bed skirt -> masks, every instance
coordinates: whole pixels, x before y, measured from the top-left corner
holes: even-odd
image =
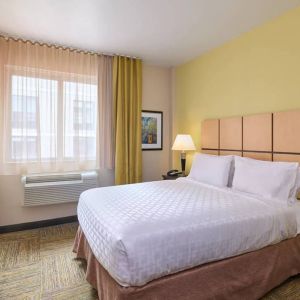
[[[181,300],[228,299],[232,300],[237,299],[258,299],[291,276],[295,275],[300,273],[300,235],[294,238],[283,241],[277,244],[266,247],[260,250],[215,262],[205,264],[201,266],[186,270],[154,280],[141,287],[122,287],[115,281],[96,259],[88,243],[82,230],[79,226],[74,243],[73,251],[77,254],[77,258],[85,259],[87,263],[86,278],[89,283],[98,291],[99,300],[157,300],[161,299],[168,300],[172,300],[176,299]]]

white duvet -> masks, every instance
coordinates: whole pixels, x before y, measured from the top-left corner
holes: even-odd
[[[280,203],[258,199],[239,193],[202,184],[186,178],[182,178],[172,181],[161,181],[93,189],[87,191],[81,194],[78,207],[78,218],[82,229],[96,258],[101,264],[121,286],[140,286],[154,279],[208,262],[222,259],[258,249],[285,239],[293,237],[297,234],[297,224],[295,210]]]

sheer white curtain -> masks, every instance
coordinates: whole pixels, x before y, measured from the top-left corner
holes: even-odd
[[[98,109],[99,123],[98,121],[99,137],[99,141],[98,145],[99,153],[99,165],[100,169],[114,169],[115,144],[114,139],[115,134],[113,124],[113,78],[112,74],[113,62],[113,58],[108,56],[99,56],[98,63],[98,96],[99,102]]]
[[[0,97],[1,110],[0,119],[0,139],[1,145],[0,174],[16,174],[71,171],[94,169],[101,167],[111,168],[114,164],[111,159],[107,159],[112,152],[112,136],[107,135],[103,138],[103,133],[111,132],[111,127],[109,122],[110,108],[110,96],[111,90],[109,85],[111,73],[109,69],[111,58],[94,54],[91,54],[18,40],[8,39],[0,37],[0,88],[1,92]],[[101,122],[100,115],[108,116],[108,120]],[[108,114],[101,110],[106,109]]]

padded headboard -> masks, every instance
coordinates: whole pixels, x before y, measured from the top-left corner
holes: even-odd
[[[237,117],[217,119],[211,119],[203,121],[201,137],[202,139],[202,153],[221,155],[228,155],[232,154],[264,160],[275,161],[287,161],[300,162],[300,110],[260,114]]]

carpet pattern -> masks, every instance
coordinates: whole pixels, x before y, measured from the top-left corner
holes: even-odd
[[[73,242],[78,227],[78,223],[71,223],[62,225],[48,227],[40,229],[31,230],[5,234],[0,234],[0,299],[11,300],[83,300],[88,300],[97,299],[97,292],[85,281],[85,270],[86,266],[84,261],[76,259],[72,251]],[[280,286],[276,288],[266,295],[262,300],[289,300],[300,299],[300,275],[288,280]]]
[[[85,263],[81,260],[77,260],[72,252],[73,241],[78,227],[78,223],[71,223],[62,225],[0,235],[0,299],[26,300],[53,299],[57,300],[74,299],[80,299],[84,300],[97,299],[97,292],[85,281]]]

